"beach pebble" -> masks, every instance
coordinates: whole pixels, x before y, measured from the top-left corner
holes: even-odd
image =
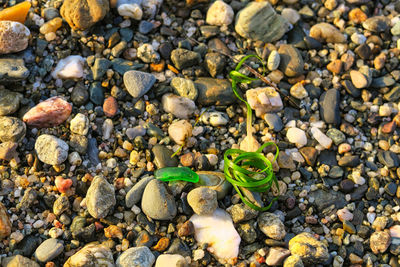
[[[55,68],[52,73],[52,77],[55,79],[59,78],[61,79],[65,79],[82,78],[83,76],[83,71],[85,60],[85,59],[78,55],[72,55],[60,60]]]
[[[18,118],[5,116],[0,116],[0,142],[7,142],[9,141],[17,143],[21,141],[25,137],[26,131],[26,126],[24,122]]]
[[[138,246],[140,247],[132,247],[122,253],[117,259],[116,263],[116,267],[129,267],[134,266],[149,267],[153,266],[153,265],[155,261],[155,257],[152,253],[148,247],[142,246]]]
[[[250,106],[255,112],[257,117],[263,117],[267,113],[279,111],[283,108],[283,103],[281,98],[278,92],[274,88],[270,87],[257,87],[259,88],[251,89],[246,91],[246,97],[248,102]]]
[[[287,249],[279,247],[271,247],[266,258],[266,264],[270,265],[268,266],[273,266],[282,265],[283,261],[290,255],[290,251]]]
[[[188,264],[186,260],[182,255],[176,254],[163,254],[159,256],[158,256],[157,260],[155,264],[155,267],[188,267]]]
[[[11,114],[15,112],[19,109],[21,100],[22,100],[23,96],[22,94],[5,89],[0,89],[0,116],[8,115]],[[1,67],[1,62],[0,65]]]
[[[179,145],[183,144],[188,140],[186,139],[192,135],[192,126],[188,121],[184,120],[174,121],[168,128],[168,133],[170,137],[173,141]]]
[[[374,232],[370,237],[370,247],[371,249],[374,254],[384,253],[388,248],[389,247],[391,242],[391,238],[389,233],[385,231],[377,231],[379,232]]]
[[[192,80],[178,77],[176,77],[172,79],[170,84],[173,89],[174,89],[176,93],[183,97],[185,97],[195,101],[198,95],[198,92]]]
[[[115,192],[114,186],[108,183],[106,179],[100,176],[96,176],[93,180],[86,194],[86,204],[89,214],[93,217],[97,219],[105,218],[109,213],[112,209],[116,203]]]
[[[277,240],[281,240],[285,237],[286,233],[285,227],[283,223],[279,217],[273,213],[268,212],[264,212],[258,216],[257,221],[259,227],[262,232],[268,237]]]
[[[70,128],[72,132],[78,134],[82,135],[86,135],[88,133],[89,127],[89,120],[84,114],[80,113],[78,113],[70,122]]]
[[[12,225],[8,215],[7,210],[3,203],[0,203],[0,240],[2,240],[8,237],[11,233],[12,229]]]
[[[280,57],[279,53],[275,50],[273,50],[268,57],[267,64],[267,66],[270,71],[274,71],[275,70],[279,67],[280,61]]]
[[[72,29],[77,30],[87,30],[95,24],[103,19],[109,11],[109,0],[98,0],[94,1],[88,0],[65,0],[62,5],[60,11],[61,16],[65,19]]]
[[[328,149],[331,147],[332,143],[332,139],[326,136],[321,130],[316,127],[312,127],[311,129],[311,133],[314,138],[315,139],[317,140],[319,144],[327,149]]]
[[[234,14],[232,7],[223,1],[219,0],[217,0],[210,6],[207,12],[206,18],[206,22],[211,25],[216,25],[218,26],[227,25],[231,24],[233,20]]]
[[[297,235],[289,241],[289,249],[292,255],[296,255],[300,257],[303,263],[307,264],[312,265],[320,263],[324,263],[329,258],[329,254],[328,249],[325,244],[318,240],[310,233],[303,232]]]
[[[46,134],[41,134],[36,140],[35,145],[35,149],[39,159],[43,162],[50,165],[58,165],[62,163],[67,159],[69,147],[67,143],[60,139],[54,136]]]
[[[209,188],[204,187],[200,187],[192,190],[188,193],[187,198],[188,203],[192,208],[195,213],[199,215],[210,215],[214,213],[218,206],[217,198],[217,194],[216,191]]]
[[[310,36],[315,39],[321,42],[332,43],[342,43],[346,42],[346,39],[344,35],[334,26],[328,23],[323,22],[313,25],[310,30]]]
[[[63,252],[64,248],[64,246],[60,240],[52,238],[46,240],[36,249],[35,254],[36,259],[41,262],[46,262],[50,261],[55,258]]]
[[[141,7],[136,3],[125,3],[127,4],[123,4],[119,5],[117,9],[120,16],[131,18],[135,20],[141,20],[143,16],[143,11]]]
[[[306,98],[308,95],[308,93],[306,89],[304,88],[303,83],[299,82],[298,82],[290,88],[290,94],[294,97],[301,100],[302,99]]]
[[[188,98],[182,97],[169,93],[162,96],[162,106],[165,112],[171,113],[178,118],[183,119],[187,119],[193,115],[196,110],[196,107],[195,102]]]
[[[139,98],[141,97],[149,91],[154,84],[156,80],[155,76],[149,73],[138,71],[132,70],[125,72],[125,73],[123,77],[124,84],[127,90],[131,96],[135,98]]]
[[[6,54],[18,52],[26,49],[28,45],[30,33],[29,29],[26,26],[19,22],[13,21],[6,21],[2,20],[0,23],[0,54]]]
[[[83,247],[83,248],[76,252],[71,256],[68,259],[64,265],[65,267],[88,266],[99,266],[103,265],[110,266],[114,266],[113,255],[111,251],[107,246],[103,244],[89,243]]]
[[[304,131],[300,129],[295,127],[290,127],[292,128],[289,128],[286,135],[289,141],[290,142],[295,144],[299,146],[303,146],[307,144],[307,139],[306,135]]]

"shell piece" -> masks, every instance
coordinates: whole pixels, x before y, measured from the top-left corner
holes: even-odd
[[[29,29],[24,25],[19,22],[11,21],[0,21],[0,54],[6,54],[18,52],[23,50],[27,48],[29,39],[30,33]]]

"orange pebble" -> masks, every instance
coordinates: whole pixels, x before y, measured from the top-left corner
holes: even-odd
[[[40,33],[45,34],[53,32],[56,32],[62,25],[62,18],[58,17],[55,18],[43,24],[40,28]]]
[[[24,22],[25,24],[26,17],[28,13],[31,6],[31,3],[27,1],[20,3],[11,7],[4,9],[0,11],[0,21],[6,20],[19,22],[23,24]]]
[[[60,176],[57,176],[55,180],[55,184],[59,192],[64,193],[66,193],[70,187],[71,187],[73,182],[72,181],[71,179],[64,179]]]
[[[349,13],[349,20],[355,23],[359,24],[363,22],[368,18],[366,14],[359,8],[354,8],[356,9],[352,9]]]
[[[113,97],[109,97],[104,101],[103,105],[103,109],[104,113],[107,117],[112,117],[116,115],[118,111],[118,105],[117,100]]]
[[[165,66],[165,62],[162,60],[161,62],[157,64],[155,63],[151,63],[150,66],[150,70],[154,72],[161,72],[163,71]]]
[[[179,72],[176,68],[169,64],[167,66],[169,70],[170,70],[176,74],[179,74]]]

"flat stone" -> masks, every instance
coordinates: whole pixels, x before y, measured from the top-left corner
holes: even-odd
[[[125,87],[132,97],[136,98],[140,98],[141,97],[149,91],[155,82],[156,80],[154,75],[144,72],[132,70],[125,73],[123,77]]]
[[[342,43],[346,42],[346,39],[344,35],[334,26],[328,23],[323,22],[313,25],[310,30],[310,36],[320,42],[333,43]]]
[[[25,80],[29,76],[30,72],[26,67],[23,59],[22,58],[10,57],[0,57],[0,82],[9,82]]]
[[[210,105],[225,106],[230,105],[236,102],[236,97],[233,92],[231,87],[231,83],[227,80],[223,79],[205,78],[199,78],[195,81],[195,85],[198,91],[198,97],[196,102],[202,105],[208,106]]]
[[[341,158],[340,158],[338,162],[339,166],[346,167],[355,167],[359,165],[360,163],[360,161],[359,156],[354,155],[352,156],[344,156]]]
[[[309,196],[314,198],[316,202],[314,202],[319,212],[323,211],[326,208],[331,205],[336,205],[334,206],[338,209],[343,208],[347,203],[343,194],[343,193],[339,192],[331,191],[328,192],[323,190],[317,190],[309,193]]]
[[[29,40],[30,35],[31,35],[30,31],[24,24],[17,21],[6,20],[2,20],[0,23],[0,54],[7,54],[12,53],[19,52],[27,48]]]
[[[6,257],[2,259],[1,263],[3,267],[40,267],[40,265],[34,261],[28,258],[21,255],[16,255],[14,256]]]
[[[154,177],[149,176],[149,177],[142,178],[139,182],[138,182],[130,189],[126,195],[125,200],[126,206],[129,208],[133,207],[133,205],[137,204],[141,199],[145,188],[147,185]]]
[[[65,262],[64,267],[90,266],[99,266],[103,265],[110,266],[114,266],[114,262],[113,255],[110,249],[106,245],[93,243],[89,243],[81,249],[75,253]]]
[[[107,71],[107,69],[111,66],[111,62],[108,60],[104,58],[96,58],[92,68],[93,78],[95,80],[100,80],[104,75]]]
[[[97,219],[105,218],[109,213],[112,209],[116,203],[115,192],[114,186],[110,185],[104,177],[96,176],[93,180],[86,194],[86,203],[89,214],[93,217]]]
[[[194,101],[197,99],[198,93],[197,89],[195,86],[193,81],[191,80],[178,77],[176,77],[171,80],[171,87],[174,89],[176,93],[183,97],[189,98],[190,99]]]
[[[362,23],[362,25],[364,28],[365,29],[374,32],[381,32],[386,31],[386,30],[389,26],[390,22],[389,19],[383,16],[375,16],[369,18]]]
[[[157,144],[152,149],[152,151],[154,155],[154,162],[158,169],[159,168],[170,167],[174,167],[178,166],[178,161],[176,157],[170,158],[173,153],[173,152],[164,146]]]
[[[132,247],[122,253],[117,259],[116,263],[116,267],[132,267],[136,266],[145,267],[152,267],[155,261],[155,257],[152,253],[148,247],[141,246],[143,247]]]
[[[323,93],[320,98],[320,114],[323,120],[327,123],[335,124],[336,125],[340,124],[341,119],[340,114],[339,103],[340,105],[340,92],[336,89],[329,89],[329,90]]]
[[[58,256],[63,252],[64,248],[64,247],[61,241],[57,239],[51,238],[46,240],[36,249],[35,254],[36,259],[41,262],[47,262],[52,260]]]
[[[264,115],[264,119],[268,125],[270,129],[276,132],[280,132],[283,128],[284,126],[282,121],[280,117],[275,113],[267,113]]]
[[[224,70],[226,61],[225,60],[225,56],[224,56],[219,53],[213,52],[205,54],[205,58],[204,61],[206,70],[209,72],[212,77],[216,77],[219,74]]]
[[[182,119],[187,119],[191,117],[195,112],[196,110],[196,105],[194,101],[188,98],[175,95],[171,93],[168,93],[162,96],[162,106],[165,112],[170,113],[171,113],[176,117]]]
[[[217,197],[217,193],[216,191],[209,188],[204,187],[200,187],[192,190],[188,193],[187,198],[188,203],[192,208],[195,213],[199,215],[211,215],[209,214],[215,213],[214,212],[218,206]]]
[[[6,89],[0,89],[0,116],[3,116],[8,115],[14,113],[18,110],[20,106],[20,102],[23,98],[22,94],[15,92],[10,91]],[[1,67],[1,63],[0,61],[0,65]]]
[[[294,46],[284,44],[279,47],[278,52],[280,56],[280,63],[279,68],[286,76],[291,77],[295,77],[300,75],[303,74],[304,64],[303,59],[300,53]]]
[[[389,168],[391,168],[398,167],[400,164],[400,160],[398,156],[394,152],[390,151],[379,151],[377,156],[380,163]]]
[[[318,151],[313,147],[303,147],[299,149],[299,151],[306,161],[307,164],[311,166],[314,166],[318,155]]]
[[[180,48],[176,49],[171,52],[171,59],[176,68],[180,70],[199,64],[201,60],[200,54],[186,49]]]
[[[50,165],[58,165],[62,163],[67,159],[69,147],[67,143],[60,139],[52,135],[42,134],[36,140],[35,145],[35,149],[39,159],[43,162]]]

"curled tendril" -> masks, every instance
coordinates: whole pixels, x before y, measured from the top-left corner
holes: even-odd
[[[248,152],[238,149],[229,149],[224,152],[224,171],[226,179],[231,183],[243,202],[244,203],[253,209],[260,211],[264,211],[268,210],[277,198],[276,196],[266,207],[260,207],[251,202],[251,201],[243,192],[243,187],[254,192],[267,192],[271,187],[274,182],[279,193],[279,188],[277,180],[273,171],[272,163],[262,154],[262,150],[266,147],[271,145],[275,146],[276,150],[274,161],[277,159],[279,152],[278,146],[272,142],[264,143],[256,152]],[[232,80],[232,89],[237,98],[246,104],[247,110],[247,134],[248,136],[252,134],[252,129],[251,125],[252,119],[252,111],[249,103],[240,96],[237,90],[237,83],[250,83],[258,79],[249,77],[239,72],[241,67],[247,59],[254,57],[260,61],[263,67],[263,75],[265,71],[265,66],[260,57],[253,55],[249,55],[242,58],[234,70],[229,73]]]

